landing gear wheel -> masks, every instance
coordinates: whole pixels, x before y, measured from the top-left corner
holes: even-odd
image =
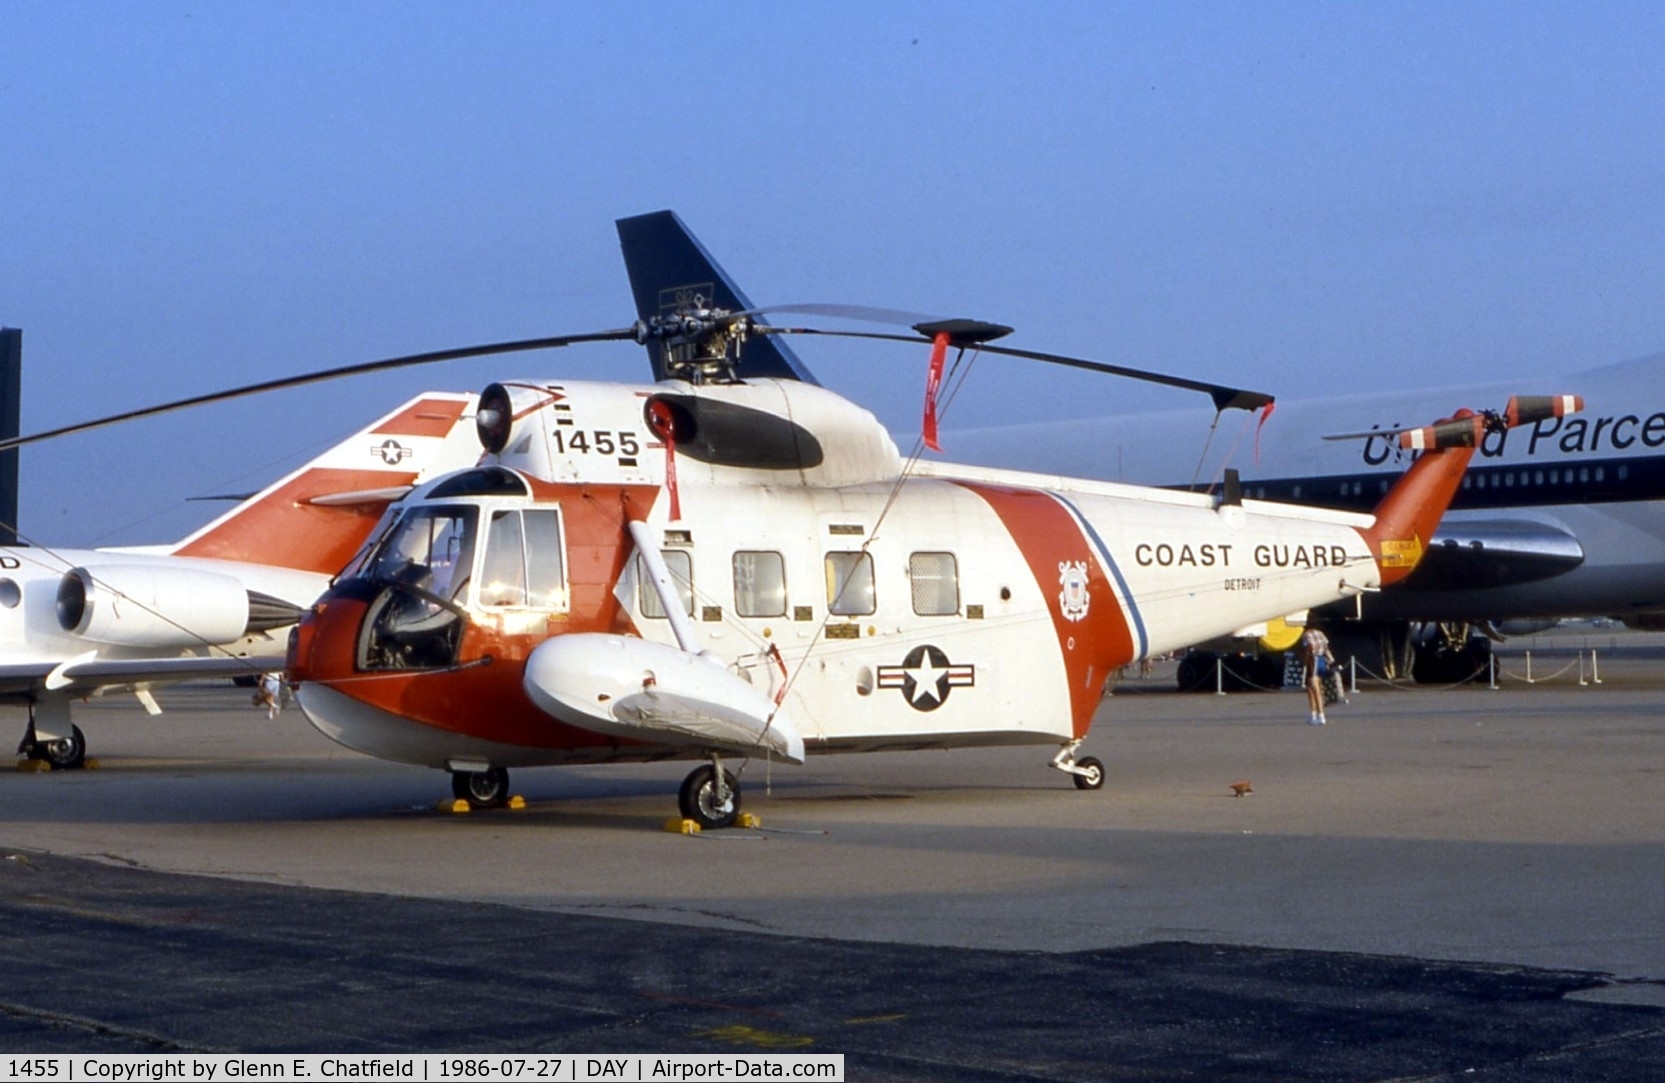
[[[1094,757],[1085,757],[1075,761],[1075,766],[1083,772],[1072,774],[1072,779],[1076,788],[1084,791],[1101,789],[1105,780],[1105,772],[1102,762]]]
[[[29,758],[45,762],[54,770],[68,770],[82,767],[85,761],[86,741],[80,727],[71,725],[71,736],[48,740],[38,740],[29,745],[27,752]]]
[[[480,809],[501,807],[507,803],[509,795],[509,782],[507,769],[500,767],[494,767],[482,772],[456,771],[451,774],[453,795],[458,799],[467,801],[472,808]]]
[[[716,769],[707,763],[693,770],[684,780],[679,793],[679,805],[684,818],[695,822],[703,829],[718,829],[733,826],[740,811],[740,789],[733,773],[723,769],[722,776],[727,793],[725,801],[718,794]]]

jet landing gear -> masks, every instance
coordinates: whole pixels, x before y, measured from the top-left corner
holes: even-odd
[[[507,769],[500,767],[491,767],[481,771],[455,770],[451,772],[452,789],[454,797],[467,802],[472,809],[498,808],[507,805],[509,798],[509,781]]]
[[[699,825],[701,829],[718,829],[733,826],[740,814],[740,787],[734,775],[722,767],[720,758],[713,753],[710,762],[695,769],[685,778],[679,793],[679,805],[683,817]]]
[[[1074,756],[1081,743],[1081,739],[1076,739],[1062,746],[1059,752],[1050,762],[1051,766],[1072,776],[1072,780],[1076,788],[1082,790],[1097,790],[1103,787],[1105,773],[1102,762],[1095,757],[1085,757],[1078,760]]]
[[[52,770],[69,770],[83,767],[86,762],[86,740],[80,728],[68,722],[68,709],[66,703],[60,717],[52,717],[56,713],[47,706],[41,712],[49,732],[42,733],[37,728],[37,707],[31,703],[28,725],[17,751],[29,759],[46,763]]]

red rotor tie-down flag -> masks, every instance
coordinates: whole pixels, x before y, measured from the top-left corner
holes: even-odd
[[[944,368],[946,352],[950,339],[948,332],[939,332],[934,336],[928,374],[921,434],[925,443],[933,451],[941,451],[938,436],[937,399]]]
[[[679,521],[681,517],[675,462],[675,419],[670,407],[661,400],[654,399],[649,402],[647,411],[650,426],[663,442],[666,452],[665,484],[669,498],[669,516],[671,521]]]
[[[1267,420],[1273,412],[1275,405],[1275,401],[1267,401],[1260,411],[1260,417],[1255,430],[1254,459],[1257,466],[1260,460],[1260,432]]]

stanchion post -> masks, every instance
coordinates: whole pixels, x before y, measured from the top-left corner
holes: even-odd
[[[1530,650],[1525,650],[1526,677],[1526,683],[1531,684],[1535,683],[1532,673],[1532,655]]]
[[[1585,673],[1584,661],[1585,659],[1584,651],[1581,647],[1577,654],[1579,670],[1578,684],[1581,688],[1588,685]]]
[[[1597,661],[1597,651],[1592,647],[1590,651],[1591,672],[1592,682],[1598,685],[1603,683],[1599,677],[1599,671]]]
[[[1489,688],[1494,691],[1500,690],[1497,681],[1496,658],[1494,653],[1488,651]]]
[[[1355,697],[1358,693],[1357,682],[1357,666],[1356,655],[1349,655],[1349,671],[1350,669],[1349,681],[1350,689],[1349,694]]]
[[[1216,663],[1216,692],[1217,696],[1224,696],[1223,681],[1223,656],[1217,656]]]

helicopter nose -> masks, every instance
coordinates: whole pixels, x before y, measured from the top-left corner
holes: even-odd
[[[290,635],[286,666],[290,679],[296,682],[325,681],[349,675],[355,667],[356,640],[367,609],[362,600],[330,590],[308,609]]]

